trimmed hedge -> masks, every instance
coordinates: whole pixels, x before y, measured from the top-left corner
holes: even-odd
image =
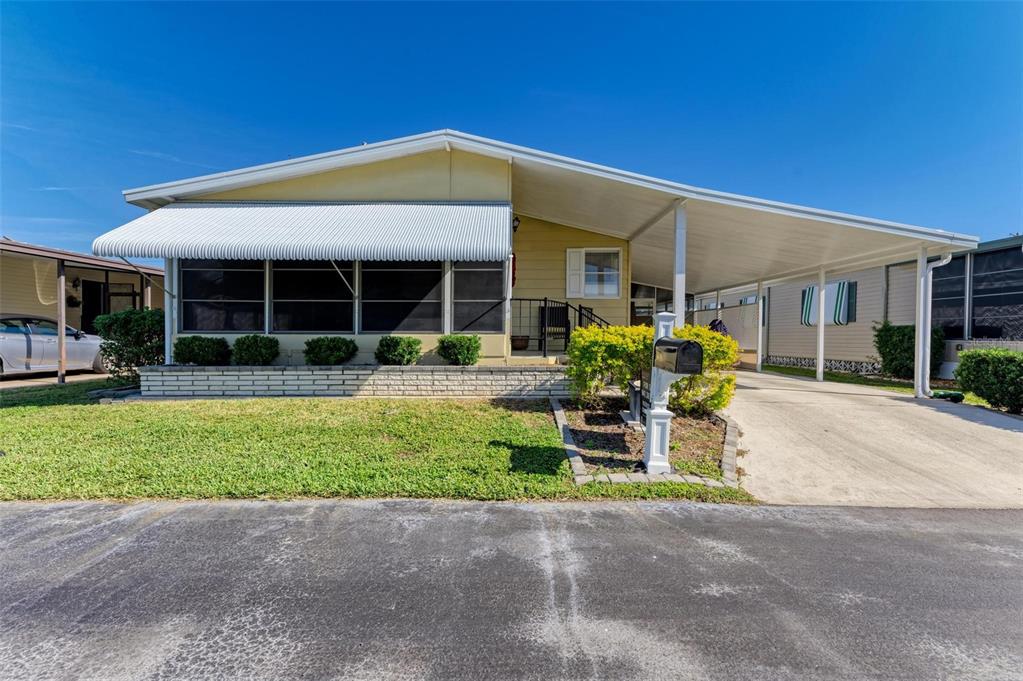
[[[358,346],[354,341],[348,338],[336,336],[326,336],[309,339],[305,343],[305,348],[303,352],[306,364],[313,366],[332,366],[344,364],[352,359],[358,353]]]
[[[263,366],[270,365],[280,355],[279,343],[278,339],[271,336],[256,334],[252,334],[238,337],[234,342],[232,348],[233,361],[236,365],[245,366]]]
[[[176,364],[187,364],[203,366],[225,366],[230,364],[232,351],[230,346],[225,338],[208,336],[180,336],[174,341],[173,358]]]
[[[896,378],[909,379],[914,378],[915,352],[915,327],[911,325],[893,325],[886,320],[883,324],[874,326],[874,345],[879,355],[882,373]],[[944,358],[944,331],[940,328],[932,329],[930,374],[936,377]]]
[[[422,342],[417,338],[405,336],[382,336],[379,342],[375,354],[376,360],[383,365],[412,365],[419,361],[422,354]]]
[[[452,335],[443,335],[438,341],[437,352],[439,356],[454,365],[468,366],[476,364],[479,360],[481,353],[481,340],[479,335]]]
[[[653,329],[649,326],[618,326],[602,327],[591,326],[577,329],[573,332],[567,351],[568,361],[567,373],[576,396],[589,401],[608,385],[614,385],[625,391],[629,381],[639,377],[644,370],[649,369],[652,355]],[[735,391],[735,376],[726,373],[738,361],[738,343],[730,337],[701,326],[686,326],[673,332],[675,337],[699,342],[704,348],[704,373],[678,381],[673,385],[669,406],[675,413],[702,414],[720,410],[730,403]]]
[[[97,316],[94,323],[102,340],[100,351],[109,372],[115,377],[122,380],[138,382],[137,367],[162,364],[164,360],[164,310],[145,308],[137,310],[135,309]]]
[[[992,406],[1016,414],[1023,413],[1023,352],[1004,349],[972,349],[959,352],[959,364],[954,373],[955,378],[961,390],[972,392],[984,399]]]

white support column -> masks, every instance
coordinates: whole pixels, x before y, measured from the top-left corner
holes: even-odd
[[[444,335],[452,333],[453,323],[452,319],[453,315],[453,263],[450,261],[443,261],[442,288],[442,327]]]
[[[176,258],[167,258],[164,262],[164,317],[165,349],[165,365],[173,364],[172,347],[172,339],[174,327],[174,320],[175,299],[172,294],[176,292],[177,287],[176,264]]]
[[[358,335],[361,331],[361,296],[362,284],[361,261],[353,261],[353,285],[354,289],[353,296],[353,334]]]
[[[918,398],[926,397],[923,373],[924,365],[925,334],[927,330],[925,326],[925,314],[924,309],[927,305],[926,297],[927,291],[927,246],[921,246],[918,252],[916,278],[915,334],[914,371],[914,395]]]
[[[687,224],[686,201],[680,201],[674,209],[675,224],[674,237],[674,264],[673,287],[673,309],[676,328],[684,327],[686,307],[686,256]]]
[[[818,313],[817,336],[816,371],[816,381],[824,381],[824,374],[825,354],[824,343],[826,312],[825,290],[826,286],[826,274],[825,270],[822,266],[819,271],[818,282]]]
[[[721,315],[720,311],[721,307],[721,294],[720,290],[715,291],[715,320],[721,320]]]
[[[152,288],[151,279],[148,277],[143,277],[143,307],[148,308],[152,308]]]
[[[67,353],[66,348],[66,283],[65,264],[64,260],[57,260],[57,319],[58,333],[57,337],[58,353],[58,363],[57,384],[65,383]]]
[[[270,260],[264,260],[264,334],[270,334],[272,329],[272,273]]]
[[[504,317],[505,355],[506,361],[511,355],[512,314],[512,274],[514,267],[514,254],[510,254],[505,263],[505,286]]]
[[[765,304],[763,294],[763,286],[762,282],[758,282],[756,292],[757,315],[756,316],[757,331],[756,354],[756,371],[761,373],[764,357],[764,344],[765,328],[764,324],[765,316]]]

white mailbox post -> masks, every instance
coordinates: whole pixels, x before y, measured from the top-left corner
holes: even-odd
[[[671,473],[671,468],[668,459],[672,413],[667,408],[671,385],[677,377],[673,374],[654,366],[652,357],[650,388],[650,407],[647,411],[646,418],[644,462],[648,474]],[[656,315],[653,352],[656,356],[656,343],[659,339],[672,336],[675,314],[663,312]]]
[[[667,408],[672,384],[680,378],[703,373],[703,348],[697,341],[677,339],[673,337],[675,314],[665,312],[657,314],[651,361],[650,386],[650,407],[646,416],[646,437],[644,455],[644,463],[648,474],[671,473],[669,459],[672,412]]]

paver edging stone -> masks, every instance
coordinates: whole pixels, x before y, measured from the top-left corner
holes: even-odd
[[[736,472],[736,457],[738,434],[738,426],[731,418],[721,413],[711,415],[725,424],[725,435],[722,456],[722,470],[724,481],[691,474],[667,473],[662,474],[628,473],[590,474],[586,468],[572,434],[560,400],[552,397],[550,401],[556,424],[561,434],[564,448],[571,467],[574,482],[577,486],[591,483],[632,484],[648,484],[667,482],[698,484],[710,487],[738,487]],[[623,420],[629,423],[626,412],[622,412]]]

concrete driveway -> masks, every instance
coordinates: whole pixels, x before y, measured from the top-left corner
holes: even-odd
[[[750,452],[738,461],[747,474],[743,486],[765,502],[780,504],[849,505],[894,507],[1023,508],[1023,419],[965,405],[957,405],[941,400],[916,400],[906,395],[869,387],[739,371],[736,396],[728,411],[741,427],[740,447]]]
[[[376,681],[426,679],[578,679],[760,681],[806,679],[1010,679],[1023,670],[1023,537],[1020,512],[714,506],[685,503],[462,503],[415,501],[246,502],[0,504],[0,679],[254,679],[363,679]]]

